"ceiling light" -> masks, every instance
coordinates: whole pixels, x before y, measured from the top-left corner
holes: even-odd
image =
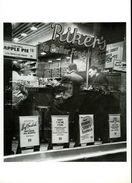
[[[50,63],[52,63],[52,60],[47,61]]]
[[[22,33],[21,36],[26,37],[28,35],[26,33]]]
[[[42,55],[46,55],[46,53],[44,52],[39,53]]]
[[[59,61],[60,59],[61,61],[61,58],[57,58],[59,59],[55,59]]]
[[[18,42],[19,40],[19,38],[14,38],[13,40],[14,42]]]
[[[30,28],[32,31],[36,31],[37,29],[37,27],[33,26]]]
[[[70,59],[70,57],[68,56],[65,58]]]

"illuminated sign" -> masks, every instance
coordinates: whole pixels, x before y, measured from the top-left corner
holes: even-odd
[[[100,50],[104,50],[106,47],[106,42],[103,38],[102,36],[100,39],[95,36],[85,34],[85,35],[82,34],[78,32],[78,28],[74,28],[73,32],[71,32],[71,27],[68,27],[67,31],[68,32],[64,33],[64,27],[62,25],[58,24],[52,24],[51,26],[53,30],[52,40],[56,40],[56,38],[59,38],[59,41],[62,42],[70,43],[75,44],[77,43],[77,45],[82,46],[95,48],[96,45],[99,46]]]
[[[66,47],[61,45],[59,46],[55,45],[57,44],[51,44],[49,45],[45,43],[41,43],[43,44],[40,44],[38,48],[39,48],[39,53],[42,57],[41,53],[45,52],[46,53],[51,53],[62,54],[67,55],[71,54],[75,56],[78,56],[85,57],[87,53],[86,50],[82,51],[79,51],[74,48],[69,49],[65,48]]]

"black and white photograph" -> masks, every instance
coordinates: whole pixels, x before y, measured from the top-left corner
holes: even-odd
[[[131,79],[131,56],[130,48],[131,46],[130,1],[121,0],[123,1],[115,0],[107,1],[103,0],[81,1],[62,1],[58,0],[54,1],[26,1],[6,0],[2,2],[0,14],[0,84],[1,107],[0,112],[1,119],[0,128],[0,183],[7,183],[79,183],[130,183],[131,177]]]
[[[55,23],[35,23],[31,22],[25,23],[17,23],[4,23],[4,117],[4,161],[76,161],[126,161],[126,71],[126,22],[92,23]]]

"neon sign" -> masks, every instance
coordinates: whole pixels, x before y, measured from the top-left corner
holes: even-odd
[[[60,43],[61,42],[65,42],[79,45],[80,46],[90,47],[95,48],[95,46],[98,46],[100,50],[104,50],[106,47],[106,42],[103,38],[102,36],[100,39],[96,36],[88,35],[84,35],[78,32],[78,28],[74,28],[73,32],[71,32],[71,27],[68,27],[66,34],[64,32],[64,27],[62,25],[58,24],[52,24],[51,27],[53,30],[52,40],[56,40],[56,38],[59,38]]]

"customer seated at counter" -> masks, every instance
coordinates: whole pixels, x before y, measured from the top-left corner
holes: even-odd
[[[70,128],[70,138],[72,138],[73,137],[75,141],[77,138],[78,137],[74,137],[78,134],[78,122],[77,115],[79,110],[80,104],[81,106],[80,91],[81,84],[83,81],[83,79],[81,75],[80,76],[77,70],[77,65],[72,63],[68,66],[67,73],[62,77],[61,81],[61,85],[63,89],[61,92],[56,93],[54,98],[53,103],[50,109],[46,115],[48,120],[52,114],[60,115],[58,114],[69,114]]]
[[[108,81],[106,77],[103,73],[101,73],[98,67],[94,66],[92,66],[91,68],[90,66],[89,73],[89,89],[93,89],[97,91],[107,92],[108,90]]]

